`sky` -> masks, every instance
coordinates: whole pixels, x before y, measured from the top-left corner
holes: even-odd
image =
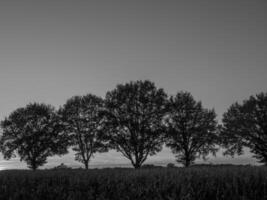
[[[31,1],[25,0],[0,1],[0,118],[4,119],[14,110],[31,102],[42,102],[53,105],[57,108],[65,103],[67,99],[75,95],[84,95],[90,93],[104,97],[107,91],[114,89],[117,84],[131,81],[148,79],[154,82],[157,87],[164,88],[169,95],[173,95],[179,91],[188,91],[207,108],[215,108],[219,123],[223,114],[232,103],[243,100],[254,94],[267,91],[267,61],[266,57],[267,49],[267,2],[263,0],[205,0],[201,1],[181,0],[126,0],[120,1],[100,0],[76,1],[62,0]],[[104,154],[97,154],[92,161],[91,166],[101,166],[128,165],[129,161],[123,158],[120,153],[112,151]],[[234,158],[224,157],[219,153],[216,158],[212,157],[206,162],[220,163],[255,164],[256,160],[248,152],[244,156]],[[149,158],[147,163],[164,164],[175,161],[174,156],[169,149],[165,148],[157,155]],[[48,163],[44,168],[53,166],[63,163],[73,166],[82,166],[74,160],[73,152],[65,156],[49,158]],[[18,158],[6,161],[0,155],[0,169],[15,168],[25,168],[25,164]]]

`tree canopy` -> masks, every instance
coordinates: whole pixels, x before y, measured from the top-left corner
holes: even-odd
[[[61,155],[67,153],[67,140],[62,131],[62,127],[58,120],[58,116],[56,115],[53,107],[45,104],[33,103],[34,104],[29,104],[25,107],[19,108],[13,112],[6,118],[1,122],[1,126],[3,130],[2,136],[0,140],[0,149],[3,154],[5,159],[9,159],[18,155],[21,160],[25,161],[30,168],[34,170],[46,163],[47,157],[55,155]]]
[[[267,164],[267,93],[261,93],[254,96],[250,96],[249,100],[245,100],[241,103],[233,103],[227,111],[223,116],[223,125],[221,129],[221,133],[220,137],[222,141],[222,146],[226,148],[225,154],[233,155],[237,153],[239,155],[243,153],[243,147],[248,147],[258,160],[263,163]]]
[[[216,146],[217,138],[217,133],[216,129],[217,123],[215,119],[216,117],[215,111],[213,110],[204,109],[201,102],[196,102],[191,94],[187,92],[179,92],[175,97],[171,97],[169,101],[168,108],[168,113],[165,118],[165,124],[167,128],[166,141],[166,146],[171,148],[171,149],[177,158],[177,162],[181,163],[187,167],[193,163],[195,159],[201,156],[205,159],[206,156],[210,153],[215,154],[217,150]]]
[[[125,84],[120,84],[113,90],[107,93],[105,101],[106,113],[106,129],[111,147],[122,153],[125,157],[131,161],[132,165],[136,168],[140,168],[149,155],[153,155],[161,150],[163,142],[163,129],[162,120],[166,110],[166,106],[167,96],[163,89],[156,88],[155,84],[147,80],[145,81],[130,82]]]
[[[64,124],[64,128],[66,132],[71,140],[71,145],[73,146],[73,150],[76,152],[75,157],[76,160],[83,163],[86,169],[88,170],[89,162],[93,155],[97,152],[106,152],[108,149],[106,140],[103,137],[102,124],[102,120],[101,111],[103,110],[104,102],[101,98],[91,94],[83,96],[75,96],[69,99],[66,103],[59,111],[59,113]]]

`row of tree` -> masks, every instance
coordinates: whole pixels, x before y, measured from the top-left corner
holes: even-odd
[[[188,167],[199,157],[205,158],[209,153],[216,154],[220,146],[226,149],[225,154],[243,154],[243,147],[249,147],[261,163],[267,163],[267,92],[251,97],[240,104],[235,102],[223,116],[222,124],[217,124],[215,110],[203,108],[202,103],[195,100],[189,92],[179,92],[174,96],[168,97],[164,90],[157,88],[153,82],[146,80],[119,84],[114,90],[107,92],[105,99],[90,94],[83,96],[76,96],[69,99],[63,106],[56,110],[50,105],[35,103],[29,104],[25,107],[17,109],[1,122],[2,134],[0,141],[0,150],[6,160],[18,155],[21,160],[25,161],[29,167],[34,170],[45,164],[49,156],[66,154],[71,146],[76,153],[75,159],[83,163],[86,170],[93,155],[98,152],[107,152],[110,148],[118,151],[131,162],[134,168],[140,168],[149,156],[154,155],[161,150],[164,143],[170,148],[176,156],[178,162]]]

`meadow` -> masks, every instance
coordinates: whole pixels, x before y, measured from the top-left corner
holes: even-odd
[[[267,199],[267,167],[255,167],[249,166],[239,167],[231,166],[209,167],[204,166],[202,167],[178,168],[166,168],[144,169],[135,170],[133,169],[120,169],[60,170],[39,170],[35,171],[25,170],[8,170],[0,172],[0,200],[17,200],[15,199],[24,200],[34,199],[45,200],[82,200],[86,199],[91,200],[170,200],[205,200],[209,199],[218,200],[262,200]]]

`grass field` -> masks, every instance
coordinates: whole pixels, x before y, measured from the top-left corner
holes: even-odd
[[[186,169],[182,168],[166,169],[168,168],[156,169],[143,169],[139,170],[127,169],[122,169],[80,170],[42,170],[33,172],[28,170],[13,170],[0,172],[0,200],[6,199],[11,200],[17,199],[22,200],[36,199],[57,200],[86,199],[103,200],[107,199],[114,200],[148,200],[152,199],[157,200],[206,200],[210,199],[215,200],[267,200],[267,167],[233,167],[224,167],[193,167]]]

